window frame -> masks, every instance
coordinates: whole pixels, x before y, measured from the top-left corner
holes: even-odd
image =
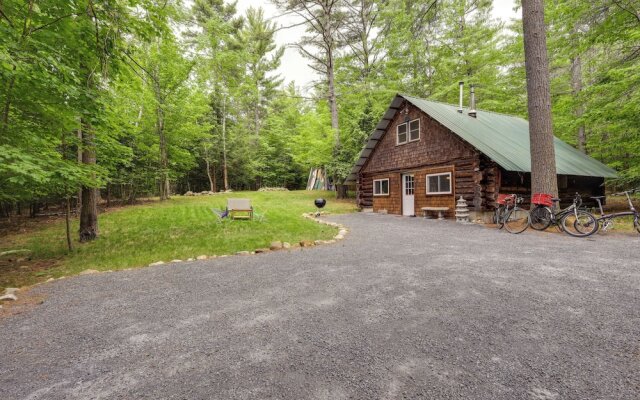
[[[426,174],[425,179],[426,184],[425,185],[425,191],[426,195],[445,195],[453,193],[453,187],[452,172],[442,172],[436,173]],[[429,182],[429,178],[435,176],[448,176],[450,185],[449,191],[441,191],[433,192],[429,191],[430,187]],[[440,186],[440,181],[438,181],[438,186]]]
[[[396,146],[418,141],[422,140],[421,139],[421,125],[420,118],[415,118],[417,119],[410,120],[397,125],[396,128]],[[417,139],[411,139],[411,123],[418,121],[418,135]],[[405,133],[406,137],[405,141],[401,142],[399,141],[399,137],[400,133],[399,130],[401,126],[406,126]]]
[[[383,178],[379,179],[374,179],[373,182],[373,196],[377,197],[382,196],[389,196],[390,194],[390,185],[389,178]],[[387,183],[387,191],[386,193],[382,193],[382,189],[383,187],[382,182],[380,186],[381,193],[376,193],[376,182],[380,182],[384,181],[388,182]]]

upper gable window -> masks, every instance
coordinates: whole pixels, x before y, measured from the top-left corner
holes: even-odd
[[[420,138],[420,119],[416,119],[411,121],[400,124],[397,127],[397,145],[403,144],[414,141],[418,141]]]

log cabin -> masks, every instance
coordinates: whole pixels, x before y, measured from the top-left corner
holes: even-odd
[[[374,212],[414,216],[424,207],[447,207],[446,217],[453,217],[457,198],[461,196],[467,201],[474,219],[487,219],[488,214],[494,210],[498,193],[518,193],[530,201],[531,165],[528,122],[522,118],[476,109],[473,95],[468,109],[463,109],[461,101],[459,106],[398,94],[369,138],[345,183],[356,186],[358,207],[372,208]],[[559,192],[563,201],[571,201],[574,193],[579,192],[586,198],[604,194],[604,179],[616,177],[615,171],[555,137],[554,141]]]

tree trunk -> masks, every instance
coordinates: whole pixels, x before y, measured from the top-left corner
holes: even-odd
[[[211,169],[212,167],[211,177],[212,175],[212,184],[211,182],[213,192],[217,192],[217,185],[216,172],[216,168],[215,164],[212,164]]]
[[[582,82],[582,71],[581,58],[579,55],[573,58],[571,67],[572,89],[573,99],[578,103],[574,111],[576,118],[580,120],[584,112],[584,107],[578,98],[582,90],[583,83]],[[577,133],[577,141],[578,149],[584,153],[586,153],[586,138],[585,127],[583,123],[579,122]]]
[[[215,188],[214,183],[211,172],[211,166],[208,157],[205,159],[207,174],[209,180],[210,186],[210,190],[211,192],[215,192]]]
[[[127,202],[127,204],[134,204],[136,200],[136,190],[134,186],[132,185],[130,185],[128,197]]]
[[[340,146],[339,123],[338,115],[337,102],[335,90],[335,84],[334,63],[332,51],[328,51],[327,56],[328,57],[327,62],[327,72],[329,103],[331,115],[331,125],[334,132],[334,153],[338,153],[337,152]]]
[[[69,252],[73,251],[73,246],[71,237],[70,222],[71,205],[71,201],[70,197],[66,197],[66,211],[65,215],[66,231],[66,236],[68,248]]]
[[[524,0],[522,6],[525,59],[527,86],[530,142],[532,193],[548,193],[554,196],[558,194],[553,131],[552,127],[550,81],[546,40],[546,30],[544,20],[544,11],[543,0]]]
[[[80,125],[77,131],[77,158],[78,164],[82,164],[82,143],[83,137],[81,121],[79,121]],[[78,215],[81,211],[82,195],[82,188],[78,189],[76,207],[76,212]]]
[[[227,191],[229,190],[228,178],[227,163],[226,135],[226,95],[223,99],[223,104],[222,127],[223,149],[223,180],[224,190]]]
[[[169,189],[168,166],[168,157],[166,137],[164,129],[164,111],[161,103],[159,103],[156,110],[157,121],[156,122],[156,130],[159,138],[160,176],[160,200],[163,201],[169,199]]]
[[[331,125],[334,132],[334,142],[333,155],[334,159],[338,159],[340,148],[339,119],[338,118],[337,101],[335,91],[335,81],[333,59],[332,51],[328,51],[328,60],[327,73],[329,96],[329,102],[331,114]],[[336,192],[336,198],[341,199],[346,198],[346,187],[340,183],[340,178],[336,172],[334,175],[334,185]]]
[[[33,202],[32,201],[30,208],[30,218],[35,218],[37,215],[39,211],[39,205],[37,201]]]
[[[80,242],[86,242],[96,239],[98,235],[97,188],[82,186],[81,199],[80,227],[79,232]],[[94,134],[92,128],[81,123],[82,127],[82,163],[88,166],[92,166],[96,164],[96,159],[94,139]]]

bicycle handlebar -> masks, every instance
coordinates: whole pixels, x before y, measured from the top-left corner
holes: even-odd
[[[640,192],[640,186],[639,188],[635,188],[630,190],[625,191],[611,194],[611,196],[621,196],[629,194],[634,194],[632,193]]]
[[[514,202],[512,203],[518,204],[522,203],[524,200],[524,198],[523,197],[516,194],[509,194],[508,197],[505,198],[504,201],[509,203]]]
[[[582,200],[581,195],[577,192],[576,191],[573,202],[576,207],[580,207],[582,204]]]

